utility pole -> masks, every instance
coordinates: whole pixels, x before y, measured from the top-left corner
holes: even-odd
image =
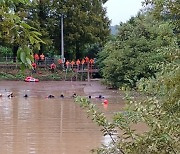
[[[64,61],[65,63],[64,54],[64,40],[63,27],[63,22],[64,14],[61,14],[61,53],[60,53],[63,65],[64,68]]]

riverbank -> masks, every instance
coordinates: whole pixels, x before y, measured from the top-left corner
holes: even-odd
[[[10,69],[0,68],[0,80],[7,80],[16,81],[20,81],[24,80],[27,76],[31,76],[35,78],[37,78],[41,81],[65,81],[63,80],[70,81],[85,81],[87,78],[87,73],[77,73],[71,70],[66,70],[64,71],[57,69],[53,72],[52,71],[45,68],[38,68],[35,73],[30,70],[21,71],[21,70],[17,68],[18,69]],[[91,78],[93,78],[91,73]]]

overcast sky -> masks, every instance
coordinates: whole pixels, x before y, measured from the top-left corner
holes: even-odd
[[[144,0],[108,0],[108,2],[104,5],[107,9],[107,15],[111,21],[111,25],[113,26],[114,25],[119,25],[120,22],[126,22],[129,18],[130,20],[131,16],[135,16],[142,7],[142,3],[140,3]]]

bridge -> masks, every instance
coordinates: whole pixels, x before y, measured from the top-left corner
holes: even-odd
[[[50,65],[55,62],[57,69],[63,69],[61,70],[65,69],[64,70],[70,69],[77,73],[98,73],[99,71],[99,70],[96,65],[92,64],[93,65],[89,64],[86,64],[86,63],[82,65],[83,64],[78,65],[74,64],[73,67],[70,63],[69,66],[64,65],[60,64],[58,64],[57,60],[53,58],[45,58],[45,60],[41,61],[40,59],[37,63],[36,61],[37,69],[40,68],[50,69]],[[0,68],[9,69],[18,69],[20,68],[20,64],[21,63],[17,62],[16,58],[10,57],[0,57]],[[16,62],[12,62],[14,61],[14,58]]]

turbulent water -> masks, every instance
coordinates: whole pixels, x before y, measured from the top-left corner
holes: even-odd
[[[96,81],[86,82],[45,81],[36,83],[28,83],[21,81],[0,81],[0,93],[3,95],[0,98],[0,154],[89,154],[91,149],[96,148],[102,144],[106,144],[110,139],[107,137],[103,137],[99,127],[88,118],[86,112],[76,104],[71,96],[75,93],[78,95],[86,97],[91,96],[91,101],[97,105],[109,118],[114,112],[122,110],[123,103],[121,95],[117,91],[109,90]],[[108,106],[102,106],[102,100],[97,98],[100,94],[110,101]],[[14,97],[10,98],[6,97],[12,92],[13,92]],[[50,94],[55,96],[53,99],[46,98]],[[64,98],[59,97],[63,93]],[[27,98],[23,97],[27,93]]]

